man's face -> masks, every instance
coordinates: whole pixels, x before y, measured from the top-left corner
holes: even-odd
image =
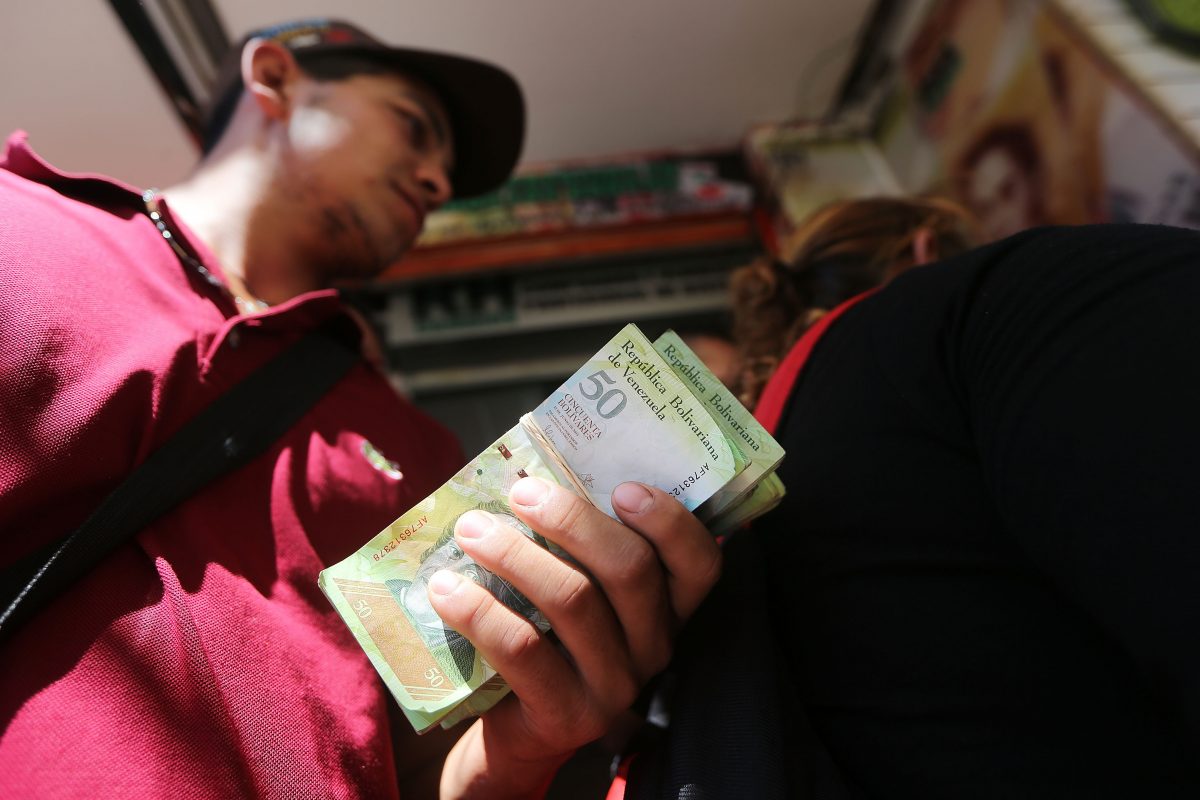
[[[305,259],[322,283],[376,276],[409,250],[421,231],[426,215],[449,199],[453,149],[448,117],[438,97],[423,83],[394,74],[362,74],[338,81],[316,81],[304,76],[294,84],[293,108],[284,128],[282,170],[277,180],[278,199],[287,216],[286,229],[295,231],[298,257]]]

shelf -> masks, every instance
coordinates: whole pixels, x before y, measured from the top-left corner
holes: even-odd
[[[608,322],[623,324],[632,317],[646,318],[679,316],[721,310],[727,307],[729,301],[725,292],[703,296],[678,297],[651,303],[629,303],[577,309],[567,308],[546,312],[534,318],[518,319],[491,323],[467,324],[417,332],[393,333],[390,327],[387,344],[391,348],[451,341],[461,341],[520,333],[547,332],[585,325]]]
[[[509,384],[517,384],[543,380],[563,380],[585,363],[592,353],[581,352],[574,355],[546,358],[529,358],[521,362],[519,372],[509,363],[474,365],[423,370],[401,375],[400,379],[408,391],[417,394],[492,387]]]
[[[723,326],[728,307],[728,278],[731,271],[761,255],[761,244],[749,212],[724,212],[629,225],[480,240],[422,248],[373,283],[353,287],[355,301],[380,332],[394,381],[415,398],[430,398],[440,408],[458,408],[470,396],[541,398],[586,360],[619,327],[631,321],[653,334],[669,328],[713,328]],[[465,412],[447,412],[450,418]]]
[[[647,253],[678,248],[724,244],[752,243],[756,237],[749,213],[738,212],[702,215],[618,226],[579,229],[467,241],[458,243],[416,248],[378,278],[378,282],[404,282],[506,268],[526,267],[576,259],[618,254]]]

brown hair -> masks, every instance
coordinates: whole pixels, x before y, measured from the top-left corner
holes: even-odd
[[[971,246],[971,222],[968,213],[955,203],[940,198],[870,198],[834,202],[812,213],[793,235],[790,260],[764,259],[736,270],[731,279],[734,336],[738,346],[740,362],[737,395],[746,406],[752,408],[767,381],[796,339],[826,311],[858,294],[885,283],[915,265],[912,246],[920,230],[928,230],[935,259],[960,253]]]

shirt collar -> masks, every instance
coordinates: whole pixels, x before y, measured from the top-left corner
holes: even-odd
[[[125,195],[131,195],[140,200],[141,190],[118,180],[98,173],[80,173],[61,170],[51,165],[34,151],[28,141],[28,134],[23,130],[15,130],[7,140],[4,153],[0,160],[0,167],[20,176],[36,182],[61,188],[66,184],[71,185],[99,187],[108,187],[115,192]]]
[[[51,187],[67,195],[91,194],[98,191],[130,203],[139,210],[143,207],[142,190],[116,179],[96,173],[78,173],[61,170],[51,165],[34,151],[28,141],[28,133],[18,129],[7,138],[5,151],[0,160],[0,167],[22,177]],[[324,289],[307,293],[274,306],[259,314],[240,319],[250,320],[252,325],[274,325],[279,318],[290,320],[308,317],[312,325],[336,312],[347,313],[335,289]],[[181,221],[174,220],[173,225],[205,264],[223,278],[219,263],[205,245]]]

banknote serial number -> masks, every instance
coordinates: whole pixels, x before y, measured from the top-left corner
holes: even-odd
[[[428,516],[422,516],[417,520],[404,528],[398,533],[386,544],[373,554],[373,561],[380,561],[399,546],[401,542],[406,541],[428,524]]]
[[[680,496],[699,481],[710,469],[710,465],[705,463],[669,490],[670,495],[677,497]]]

